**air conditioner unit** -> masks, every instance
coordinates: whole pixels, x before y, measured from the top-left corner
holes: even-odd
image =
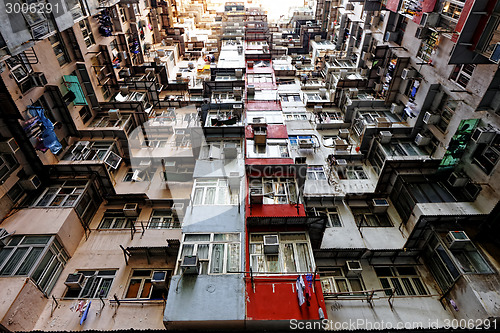
[[[319,90],[319,94],[321,98],[326,99],[327,95],[327,89],[323,88],[320,88]]]
[[[140,182],[144,179],[139,175],[141,174],[141,170],[134,170],[134,171],[131,178],[132,180],[132,181],[136,182]]]
[[[127,86],[120,86],[120,94],[124,96],[125,96],[129,94],[129,87]]]
[[[254,65],[254,61],[249,61],[247,62],[247,66],[249,69],[253,69]]]
[[[278,254],[279,252],[279,242],[278,235],[265,235],[264,237],[263,235],[264,243],[264,254]]]
[[[391,106],[391,113],[394,114],[401,114],[404,108],[404,105],[395,103],[392,103]]]
[[[238,154],[236,145],[232,146],[228,146],[224,145],[223,151],[224,153],[224,157],[226,160],[229,159],[236,159]]]
[[[184,214],[184,203],[173,203],[172,205],[172,209],[178,217],[179,216],[183,216]]]
[[[407,79],[416,77],[417,73],[417,71],[413,69],[404,68],[401,75],[401,78],[406,80]]]
[[[164,162],[165,167],[165,171],[169,172],[173,172],[177,171],[176,162],[175,160],[168,160]]]
[[[419,146],[424,146],[428,145],[431,141],[431,138],[423,135],[420,133],[418,133],[415,138],[415,144],[417,144]]]
[[[299,148],[305,149],[309,149],[313,148],[313,143],[312,139],[299,139],[298,141]]]
[[[242,88],[240,87],[235,87],[233,90],[235,98],[236,97],[241,97],[242,95]]]
[[[381,127],[385,128],[389,128],[393,125],[392,124],[388,118],[384,117],[375,117],[376,127],[380,128]]]
[[[349,129],[339,129],[339,133],[338,136],[343,139],[347,139],[349,136]]]
[[[21,180],[21,184],[23,188],[24,189],[28,191],[37,189],[41,186],[41,182],[37,175],[32,175],[27,179]]]
[[[440,117],[441,116],[433,114],[432,113],[427,111],[427,113],[426,111],[423,118],[423,122],[428,125],[431,125],[439,123]]]
[[[375,198],[377,199],[372,199],[373,212],[379,214],[377,213],[382,213],[386,212],[389,206],[389,204],[387,200],[382,198]]]
[[[85,277],[82,273],[72,273],[74,274],[69,274],[65,282],[64,283],[67,287],[71,289],[75,289],[79,288],[79,289],[83,288]]]
[[[348,73],[347,69],[340,69],[339,74],[340,81],[341,80],[345,80],[347,77]]]
[[[358,260],[348,260],[350,261],[346,261],[346,265],[345,269],[347,277],[353,277],[361,275],[362,271],[362,269],[361,262]]]
[[[240,67],[239,69],[235,69],[235,74],[236,78],[241,79],[243,75],[243,71]]]
[[[13,138],[8,139],[8,140],[0,142],[0,152],[3,153],[15,154],[19,149],[19,147],[17,143],[14,138]]]
[[[380,142],[381,144],[385,144],[390,143],[392,137],[392,133],[389,131],[380,131],[379,134],[380,138]]]
[[[469,178],[464,174],[459,172],[452,172],[448,178],[448,184],[453,187],[459,187],[457,188],[463,187],[469,182]]]
[[[136,203],[126,203],[123,208],[123,212],[125,216],[130,217],[136,217],[139,215],[139,211],[138,204]]]
[[[167,289],[168,285],[168,272],[166,271],[153,271],[151,282],[156,288]]]
[[[248,96],[253,96],[255,93],[255,86],[253,85],[247,85],[247,92]]]
[[[352,99],[357,98],[358,94],[358,88],[349,88],[348,91],[348,97]]]
[[[399,36],[399,31],[395,31],[397,32],[386,32],[384,36],[384,42],[392,41],[396,41]]]
[[[345,7],[345,8],[347,11],[351,11],[354,10],[354,4],[350,3],[347,3]]]
[[[415,38],[419,39],[423,39],[427,36],[428,32],[428,29],[424,27],[418,27],[415,34]]]
[[[315,105],[313,109],[314,112],[317,113],[322,112],[323,110],[323,106],[319,105]]]
[[[362,68],[360,71],[361,76],[367,76],[369,71],[369,69],[367,68]]]
[[[131,76],[131,72],[129,68],[124,68],[120,70],[119,73],[118,72],[120,78],[130,77]]]
[[[421,18],[420,25],[426,27],[436,27],[438,24],[440,20],[440,13],[436,12],[426,12],[428,13],[423,13]]]
[[[251,187],[250,190],[249,194],[250,196],[250,203],[253,204],[262,204],[263,202],[263,191],[261,187]]]
[[[465,232],[463,231],[449,231],[445,238],[445,242],[449,249],[462,249],[471,242],[469,238]]]
[[[374,91],[376,92],[380,92],[381,91],[383,86],[382,83],[376,83],[374,87]]]
[[[197,256],[195,255],[187,255],[183,257],[183,258],[180,266],[183,271],[183,275],[190,274],[199,274],[199,261]]]
[[[384,71],[385,71],[384,67],[378,67],[377,70],[377,74],[378,76],[382,76],[384,75]]]
[[[480,127],[476,129],[472,135],[472,139],[476,144],[489,143],[494,139],[497,133],[496,132],[493,128],[485,127]]]
[[[117,120],[121,119],[121,115],[119,110],[117,109],[110,109],[108,112],[109,119],[112,120]]]
[[[375,26],[377,26],[378,25],[380,21],[380,17],[377,15],[375,15],[371,17],[370,21],[370,25]]]
[[[221,148],[214,145],[211,145],[209,150],[209,154],[208,158],[211,160],[217,159],[221,159],[221,155],[222,153]]]
[[[464,187],[462,190],[468,200],[473,201],[475,201],[482,189],[481,185],[473,183],[472,181],[469,181]]]

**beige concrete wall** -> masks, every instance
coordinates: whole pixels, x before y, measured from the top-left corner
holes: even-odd
[[[39,235],[41,234],[52,235],[56,234],[69,255],[72,256],[84,234],[84,231],[79,218],[73,208],[27,208],[19,211],[9,217],[2,222],[1,226],[10,232],[14,232],[19,235]]]
[[[28,331],[33,329],[37,320],[45,305],[49,303],[47,299],[29,278],[23,277],[5,277],[0,279],[0,290],[2,290],[2,297],[0,297],[0,325],[11,331]]]

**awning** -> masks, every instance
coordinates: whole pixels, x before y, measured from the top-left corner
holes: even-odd
[[[146,257],[150,264],[150,258],[155,257],[164,257],[166,262],[168,257],[177,257],[178,252],[180,245],[180,241],[177,239],[169,239],[166,246],[146,246],[130,247],[124,248],[121,244],[120,247],[124,253],[126,263],[128,266],[128,259],[132,257]]]

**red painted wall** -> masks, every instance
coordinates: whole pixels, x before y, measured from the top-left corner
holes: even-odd
[[[247,297],[247,320],[287,320],[291,319],[306,320],[319,320],[319,307],[321,307],[326,318],[327,314],[319,278],[317,274],[312,297],[309,306],[305,303],[300,307],[299,306],[295,281],[298,275],[289,275],[287,276],[254,277],[255,293],[249,277],[247,279],[246,289]]]
[[[269,124],[268,126],[267,124],[267,138],[270,139],[288,139],[288,134],[287,130],[286,125]],[[254,135],[253,134],[252,126],[251,125],[247,125],[245,129],[245,138],[248,139],[252,139]]]

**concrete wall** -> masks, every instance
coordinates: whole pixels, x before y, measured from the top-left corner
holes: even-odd
[[[37,320],[41,312],[48,301],[36,286],[29,278],[23,277],[5,277],[0,279],[0,288],[2,291],[2,296],[0,299],[0,325],[11,331],[28,331],[33,330]]]
[[[83,236],[84,230],[74,208],[27,208],[21,210],[10,216],[2,222],[2,227],[11,232],[15,231],[19,235],[37,235],[44,234],[51,235],[56,234],[67,252],[71,257],[75,252],[79,243]]]
[[[196,323],[186,323],[190,321],[243,321],[245,318],[245,288],[243,274],[228,274],[224,275],[217,275],[173,276],[165,310],[164,319],[165,324],[168,329],[173,328],[180,327],[187,324],[193,325]],[[177,284],[179,288],[177,293]]]

